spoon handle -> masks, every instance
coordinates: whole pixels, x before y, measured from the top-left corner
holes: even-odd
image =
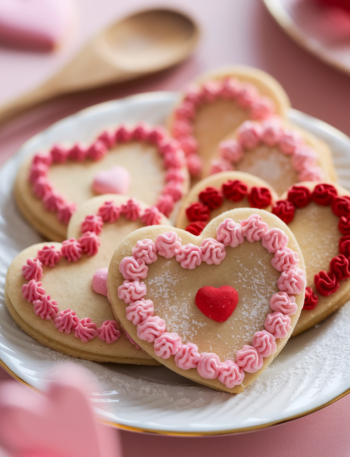
[[[82,49],[79,54],[57,73],[52,77],[41,85],[31,91],[20,96],[1,106],[0,107],[0,124],[6,122],[37,104],[61,94],[88,89],[101,85],[126,80],[138,75],[125,72],[114,66],[94,45],[90,45]]]

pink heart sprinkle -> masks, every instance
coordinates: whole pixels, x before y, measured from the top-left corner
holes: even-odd
[[[129,186],[130,182],[130,175],[127,169],[121,166],[117,166],[109,170],[105,170],[98,172],[95,176],[92,186],[93,190],[98,194],[106,194],[111,193],[116,194],[120,194],[124,195],[128,193]]]
[[[107,284],[108,268],[100,268],[95,271],[92,282],[92,287],[95,292],[102,295],[107,296],[108,291],[107,290]]]

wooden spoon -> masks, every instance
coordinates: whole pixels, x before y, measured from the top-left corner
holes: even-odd
[[[62,69],[43,84],[32,91],[0,107],[0,124],[36,104],[54,96],[66,93],[95,87],[113,82],[124,81],[162,70],[178,63],[189,55],[199,39],[199,27],[192,19],[183,13],[174,10],[161,8],[142,11],[127,17],[109,26],[98,34]]]

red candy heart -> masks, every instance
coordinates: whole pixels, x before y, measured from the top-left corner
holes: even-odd
[[[199,289],[196,295],[195,300],[197,306],[202,313],[209,318],[217,322],[224,322],[231,316],[237,306],[239,297],[237,292],[233,287],[227,286],[222,286],[218,288],[207,286]]]

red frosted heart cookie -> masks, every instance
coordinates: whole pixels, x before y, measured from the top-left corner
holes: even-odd
[[[233,287],[227,286],[222,286],[218,288],[207,286],[199,289],[196,295],[195,300],[197,306],[205,316],[217,322],[224,322],[233,314],[238,302],[238,293]]]
[[[257,69],[237,66],[218,69],[201,76],[183,92],[170,117],[168,126],[171,133],[180,143],[186,155],[188,167],[192,177],[203,177],[203,172],[207,167],[213,153],[220,141],[234,130],[243,122],[247,120],[263,120],[275,115],[285,117],[290,104],[287,95],[277,81],[267,74]]]
[[[117,249],[110,263],[108,274],[108,289],[113,311],[133,340],[159,362],[182,375],[207,386],[233,393],[239,393],[259,376],[283,347],[294,329],[304,302],[305,272],[301,251],[292,233],[285,224],[272,214],[258,209],[240,208],[225,213],[212,220],[198,237],[180,229],[161,227],[151,227],[140,229],[127,236]],[[141,280],[148,292],[142,298],[131,301],[124,298],[132,284]]]
[[[270,211],[278,197],[272,187],[262,180],[254,176],[241,172],[222,172],[206,178],[195,185],[190,191],[184,200],[178,215],[176,227],[186,230],[195,235],[199,235],[210,220],[226,211],[236,208],[243,207],[251,207]]]
[[[326,144],[309,133],[278,118],[272,118],[261,122],[253,121],[247,121],[241,124],[238,129],[226,137],[213,152],[213,157],[210,164],[207,168],[205,174],[211,174],[232,169],[249,173],[263,179],[272,186],[279,196],[294,184],[303,181],[316,181],[325,180],[335,181],[336,177],[330,150]]]
[[[289,189],[275,205],[272,211],[287,224],[295,236],[302,250],[307,270],[307,284],[304,307],[295,329],[294,334],[300,333],[322,321],[346,302],[350,297],[350,192],[340,186],[327,183],[317,184],[308,182],[296,185]]]
[[[152,127],[141,123],[131,127],[122,125],[113,130],[106,130],[95,139],[86,144],[78,143],[69,146],[63,145],[54,145],[45,153],[39,152],[25,161],[20,168],[15,185],[15,197],[21,211],[35,229],[51,240],[61,241],[66,238],[67,225],[77,206],[103,192],[127,194],[157,208],[167,217],[173,213],[174,207],[188,189],[188,175],[183,152],[177,142],[169,136],[163,127],[157,126]]]
[[[115,248],[125,236],[138,228],[155,224],[171,224],[159,211],[133,199],[124,196],[104,195],[85,202],[76,212],[69,223],[68,232],[69,238],[62,243],[42,243],[29,247],[18,255],[9,268],[6,281],[6,302],[11,315],[17,324],[28,334],[47,347],[72,356],[95,361],[155,365],[155,361],[142,351],[122,329],[112,313],[106,294],[106,271]],[[126,300],[141,298],[146,294],[144,283],[134,283],[125,296]]]

